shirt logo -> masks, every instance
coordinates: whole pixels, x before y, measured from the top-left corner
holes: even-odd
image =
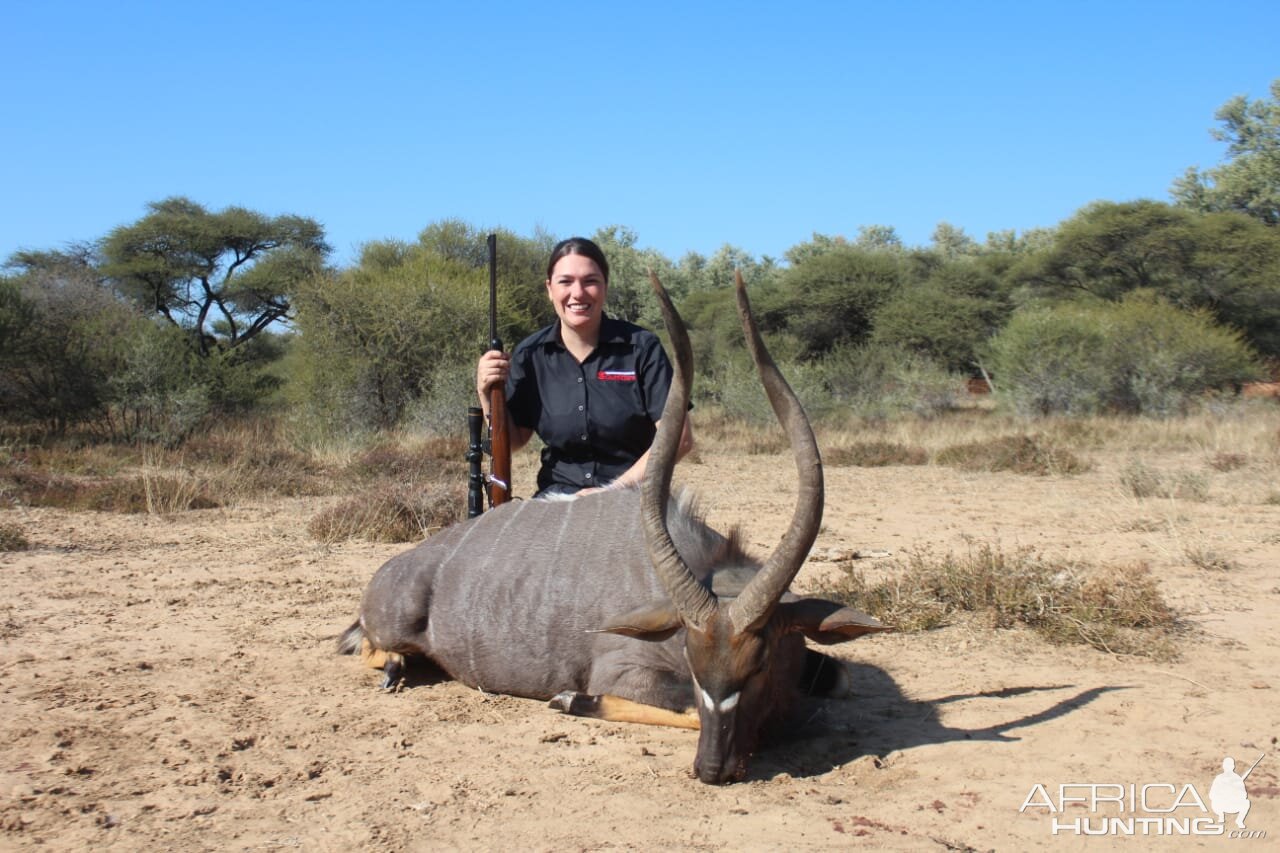
[[[601,370],[596,374],[599,381],[609,381],[632,382],[636,381],[636,372],[633,370],[628,371],[624,370]]]

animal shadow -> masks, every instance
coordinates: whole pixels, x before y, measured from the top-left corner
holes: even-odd
[[[397,691],[421,687],[428,687],[453,680],[447,673],[428,658],[422,656],[412,655],[404,657],[404,662],[399,681],[392,689]]]
[[[966,740],[984,742],[1015,742],[1021,739],[1008,733],[1062,717],[1087,705],[1105,693],[1126,688],[1122,686],[1108,686],[1077,690],[1070,684],[1031,685],[924,699],[906,697],[891,676],[880,668],[866,664],[846,663],[852,680],[852,694],[848,699],[806,699],[799,705],[787,730],[774,732],[752,763],[747,778],[768,778],[785,773],[797,778],[823,774],[865,756],[874,756],[878,767],[891,753],[923,745]],[[1006,700],[1031,694],[1049,693],[1075,691],[1057,698],[1047,695],[1043,707],[1033,712],[1007,718],[988,726],[970,729],[947,726],[941,719],[941,711],[949,704],[976,699]]]

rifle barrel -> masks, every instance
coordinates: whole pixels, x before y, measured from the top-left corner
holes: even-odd
[[[489,447],[491,458],[488,486],[490,505],[495,506],[511,499],[511,448],[507,425],[507,414],[505,402],[505,387],[500,385],[490,390]],[[496,234],[489,234],[487,240],[489,269],[490,307],[490,349],[502,351],[503,346],[497,332],[497,285]]]
[[[497,279],[496,256],[496,234],[490,233],[487,238],[489,277],[489,287],[490,305],[489,309],[490,331],[490,349],[502,351],[502,343],[498,336],[497,323]]]

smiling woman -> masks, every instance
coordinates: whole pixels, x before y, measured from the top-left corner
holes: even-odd
[[[508,427],[513,450],[525,445],[535,433],[544,441],[538,478],[538,496],[581,493],[609,486],[623,486],[640,482],[670,384],[673,369],[655,334],[635,325],[606,316],[609,264],[601,249],[592,241],[577,237],[557,243],[549,259],[545,286],[558,320],[521,342],[511,354],[490,350],[479,359],[476,386],[485,415],[489,417],[489,391],[502,382],[506,387]],[[680,457],[692,449],[692,434],[687,417],[680,444]]]

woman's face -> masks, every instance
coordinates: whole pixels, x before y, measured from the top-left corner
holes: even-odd
[[[546,283],[548,294],[563,327],[582,333],[597,330],[602,319],[607,292],[607,283],[597,264],[588,257],[578,254],[569,254],[561,258],[553,268],[551,277]]]

